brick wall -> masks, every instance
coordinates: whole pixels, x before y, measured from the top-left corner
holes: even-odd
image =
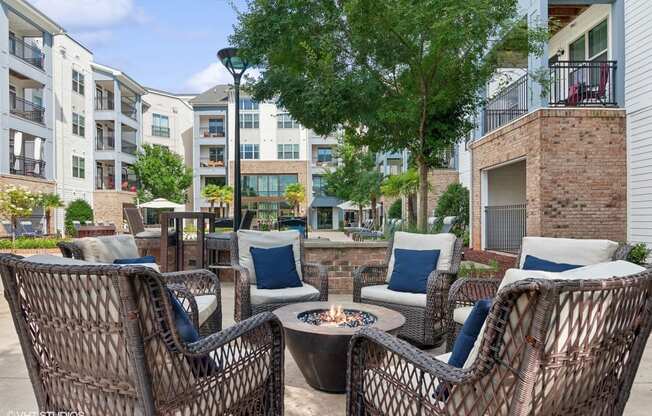
[[[580,238],[604,238],[620,241],[626,240],[626,194],[627,184],[626,159],[625,112],[621,110],[595,109],[540,109],[487,135],[471,145],[472,157],[472,248],[481,249],[482,234],[481,214],[482,186],[482,172],[518,160],[526,160],[526,171],[527,235],[538,236]]]
[[[123,229],[123,204],[135,204],[136,193],[117,191],[95,191],[93,198],[94,221],[108,221],[113,222],[116,226],[117,232],[121,233]]]
[[[431,187],[428,192],[428,215],[431,216],[438,203],[439,198],[449,186],[451,184],[459,182],[459,171],[452,169],[432,169],[429,174],[428,179]]]

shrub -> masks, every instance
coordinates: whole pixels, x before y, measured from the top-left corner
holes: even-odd
[[[73,225],[73,221],[79,221],[83,223],[85,221],[93,221],[93,211],[90,205],[84,199],[78,199],[71,202],[66,209],[65,214],[65,228],[66,234],[71,236],[76,234],[75,229]]]
[[[641,265],[645,264],[650,251],[645,243],[639,243],[634,245],[627,258],[630,262]]]
[[[26,238],[20,237],[15,240],[15,249],[46,249],[57,248],[57,243],[65,240],[54,238]],[[0,249],[5,250],[12,248],[11,240],[5,239],[0,240]]]
[[[452,231],[458,236],[462,236],[468,225],[469,221],[469,190],[459,183],[455,183],[448,186],[446,190],[439,198],[435,212],[435,216],[439,219],[434,229],[440,230],[443,224],[444,217],[449,216],[454,216],[458,218],[455,226]]]
[[[403,199],[399,198],[390,205],[388,212],[388,217],[391,219],[398,219],[402,218],[402,200]]]

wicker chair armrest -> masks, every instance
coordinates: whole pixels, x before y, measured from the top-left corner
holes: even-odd
[[[218,277],[213,273],[204,269],[194,270],[162,273],[163,279],[166,283],[175,283],[185,285],[191,292],[194,296],[207,295],[215,295],[220,298],[221,287]]]
[[[362,398],[367,398],[381,395],[386,393],[388,386],[384,389],[376,383],[368,381],[370,376],[365,372],[370,371],[376,374],[379,380],[389,380],[400,385],[396,388],[420,403],[419,397],[426,395],[424,402],[432,401],[432,394],[439,394],[438,400],[444,401],[444,391],[438,391],[436,385],[445,385],[449,390],[455,385],[470,381],[472,374],[468,371],[438,360],[429,354],[396,337],[374,328],[363,328],[354,335],[349,345],[348,363],[348,374],[349,396],[347,402],[351,406],[356,406],[350,401]],[[414,382],[413,377],[418,377],[423,374],[427,374],[430,384]]]
[[[492,278],[462,278],[455,281],[451,286],[448,293],[448,303],[449,307],[472,305],[479,300],[489,298],[494,298],[496,294],[501,281],[500,279]]]
[[[383,264],[381,265],[365,265],[361,266],[354,271],[353,278],[353,298],[354,302],[361,302],[361,289],[366,286],[385,284],[388,270],[388,264]]]
[[[426,311],[427,321],[429,325],[433,325],[433,330],[438,322],[441,326],[445,324],[449,288],[456,274],[446,271],[435,270],[429,274],[427,282]]]
[[[612,258],[612,260],[616,261],[619,260],[627,260],[629,255],[629,254],[633,248],[633,246],[625,243],[621,243],[615,252]]]
[[[184,284],[180,283],[169,283],[171,284],[166,284],[166,286],[178,300],[185,311],[190,317],[195,328],[199,330],[199,312],[195,297],[192,293]]]
[[[303,281],[313,286],[319,290],[320,294],[320,301],[328,301],[328,276],[326,267],[320,264],[312,263],[301,263]]]
[[[79,260],[84,260],[83,252],[81,250],[74,242],[68,241],[63,241],[56,243],[61,252],[63,257],[68,258],[73,258]]]
[[[232,268],[234,271],[235,301],[234,308],[235,306],[234,317],[236,321],[240,321],[249,317],[251,313],[250,286],[251,278],[247,269],[238,264],[232,264]]]

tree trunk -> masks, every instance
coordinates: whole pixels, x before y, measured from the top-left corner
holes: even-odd
[[[50,226],[51,212],[49,208],[44,208],[45,210],[45,220],[46,234],[50,234]]]
[[[376,229],[374,228],[378,225],[377,222],[377,217],[376,213],[377,203],[377,199],[374,195],[371,199],[371,213],[373,221],[372,224],[372,229]]]
[[[427,229],[428,209],[428,174],[429,170],[428,167],[423,160],[418,161],[419,175],[418,203],[417,212],[417,228],[424,233]]]
[[[408,224],[411,225],[415,225],[417,216],[416,213],[416,209],[415,205],[416,194],[409,194],[406,199],[407,199],[407,204]]]
[[[360,206],[358,208],[358,227],[362,227],[362,222],[363,208],[364,207]]]

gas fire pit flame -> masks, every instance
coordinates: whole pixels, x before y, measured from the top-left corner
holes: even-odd
[[[377,318],[373,315],[367,312],[356,310],[343,309],[342,305],[331,305],[329,309],[315,310],[302,313],[297,316],[302,321],[309,324],[319,326],[334,326],[348,328],[354,328],[372,325],[376,322]]]

